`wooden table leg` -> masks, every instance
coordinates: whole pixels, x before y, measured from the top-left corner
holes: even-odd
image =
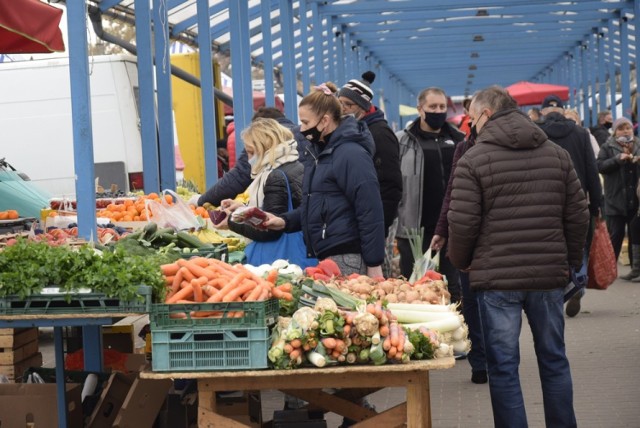
[[[417,374],[415,378],[407,386],[406,398],[407,408],[407,426],[413,428],[431,428],[431,411],[430,402],[429,379],[428,370]]]

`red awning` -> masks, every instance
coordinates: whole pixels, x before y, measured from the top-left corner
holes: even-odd
[[[517,101],[518,105],[539,105],[548,95],[555,95],[565,101],[569,98],[569,88],[566,86],[547,84],[534,83],[525,81],[521,81],[511,85],[506,89],[513,98]]]
[[[61,30],[59,26],[63,12],[62,9],[51,6],[38,0],[0,0],[0,54],[11,53],[40,53],[63,52],[65,48]]]

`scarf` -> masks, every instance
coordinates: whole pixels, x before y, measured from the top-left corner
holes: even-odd
[[[254,180],[248,188],[249,197],[249,201],[248,205],[255,207],[262,208],[264,200],[264,186],[269,175],[272,171],[284,164],[296,161],[299,159],[296,140],[292,140],[279,144],[266,151],[253,167],[251,171],[251,176]],[[271,161],[271,152],[275,153],[273,164]]]

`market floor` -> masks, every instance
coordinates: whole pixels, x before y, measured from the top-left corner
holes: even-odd
[[[570,359],[574,386],[574,404],[579,428],[637,428],[640,424],[640,334],[640,284],[618,280],[606,291],[589,290],[582,301],[582,311],[574,318],[566,318],[566,341],[567,353]],[[452,369],[431,372],[430,377],[432,418],[434,428],[488,428],[493,426],[488,384],[477,385],[470,382],[471,371],[467,361],[461,360]],[[532,340],[528,325],[524,321],[521,339],[521,356],[520,377],[525,401],[530,428],[545,427],[540,385]],[[387,388],[370,396],[370,401],[380,411],[404,401],[405,392],[403,388]],[[283,402],[282,394],[276,391],[264,391],[262,395],[263,414],[266,419],[271,419],[274,410],[282,410]],[[53,366],[52,346],[53,342],[46,330],[40,342],[45,366]],[[328,427],[337,427],[341,422],[341,417],[329,413],[326,417]],[[629,267],[619,266],[619,274],[627,274]]]

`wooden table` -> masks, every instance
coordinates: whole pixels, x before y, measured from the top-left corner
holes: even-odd
[[[159,379],[173,378],[198,380],[199,407],[198,427],[223,427],[228,428],[245,427],[245,425],[216,413],[216,391],[243,390],[259,390],[276,389],[309,402],[311,406],[338,414],[360,422],[353,427],[364,428],[394,427],[406,425],[410,428],[424,428],[431,427],[431,416],[429,382],[429,371],[450,368],[456,364],[453,357],[439,359],[416,361],[405,364],[391,364],[379,366],[367,365],[359,365],[322,368],[310,368],[290,370],[267,370],[170,373],[150,372],[142,372],[140,378]],[[356,390],[349,398],[360,397],[386,387],[407,387],[406,402],[398,405],[379,414],[344,398],[345,394],[330,394],[322,389],[339,388],[347,391]]]

